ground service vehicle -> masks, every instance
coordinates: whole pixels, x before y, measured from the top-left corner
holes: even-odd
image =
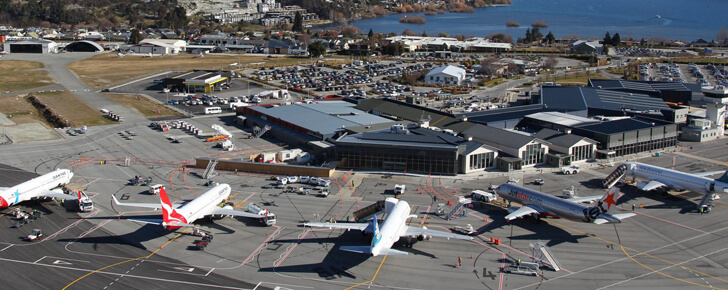
[[[580,167],[576,165],[571,165],[573,166],[563,167],[561,168],[561,172],[564,174],[568,175],[571,174],[575,174],[579,173],[580,169]]]
[[[149,187],[149,193],[154,195],[159,194],[160,190],[161,189],[165,187],[161,184],[156,184]]]
[[[395,196],[398,196],[404,193],[406,188],[405,185],[397,184],[394,188],[394,192]]]
[[[276,224],[276,215],[272,213],[266,209],[264,209],[252,203],[247,205],[247,211],[256,214],[263,216],[263,217],[260,221],[266,225],[267,226],[272,226]]]
[[[496,195],[492,193],[481,190],[474,190],[471,192],[471,196],[472,200],[480,201],[485,202],[490,202],[496,199]]]
[[[208,107],[206,108],[205,109],[205,114],[214,114],[221,113],[222,111],[220,107]]]

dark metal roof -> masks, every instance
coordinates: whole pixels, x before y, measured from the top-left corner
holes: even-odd
[[[594,79],[590,79],[589,84],[591,87],[598,88],[600,87],[604,89],[624,89],[636,91],[642,91],[646,93],[650,92],[671,91],[692,91],[692,89],[687,86],[688,84],[677,82],[647,81],[614,80]]]
[[[532,105],[516,106],[506,108],[482,111],[468,113],[462,115],[458,115],[461,119],[463,116],[467,117],[469,122],[473,122],[477,123],[486,124],[490,122],[494,122],[506,120],[521,119],[528,115],[535,113],[544,111],[542,104],[536,104]]]
[[[560,111],[572,111],[588,109],[595,109],[615,111],[622,111],[623,109],[642,110],[646,111],[651,110],[672,110],[662,99],[653,97],[646,94],[632,93],[615,90],[602,89],[585,87],[573,87],[543,86],[541,92],[543,103],[549,109]]]
[[[644,129],[671,124],[669,123],[651,119],[635,118],[630,118],[628,119],[622,119],[610,121],[604,121],[599,124],[595,124],[582,126],[577,127],[578,129],[583,130],[606,134],[610,134]]]
[[[464,135],[472,137],[478,141],[480,141],[487,145],[500,149],[505,148],[520,148],[531,142],[536,138],[531,136],[497,128],[487,126],[482,124],[478,124],[468,129],[463,132]]]
[[[473,125],[467,122],[463,122],[453,115],[449,114],[433,109],[419,106],[412,104],[391,99],[368,99],[359,103],[356,108],[360,110],[372,113],[376,111],[387,117],[391,116],[405,120],[415,122],[419,121],[422,117],[431,119],[429,125],[435,127],[452,130],[456,132],[461,132]]]
[[[558,131],[548,128],[544,128],[536,133],[535,137],[549,142],[556,145],[568,148],[574,145],[583,140],[596,144],[598,142],[585,137]]]

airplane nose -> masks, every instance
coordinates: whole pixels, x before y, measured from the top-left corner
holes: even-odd
[[[9,206],[8,202],[2,197],[0,197],[0,208],[5,208]]]

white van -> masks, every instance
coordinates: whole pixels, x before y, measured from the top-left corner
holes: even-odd
[[[221,113],[222,111],[220,107],[208,107],[206,108],[205,109],[205,114],[212,114]]]

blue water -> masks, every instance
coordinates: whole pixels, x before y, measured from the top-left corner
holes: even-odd
[[[449,13],[427,16],[422,13],[391,14],[384,17],[360,20],[349,23],[358,27],[366,33],[371,28],[374,32],[401,33],[406,29],[418,33],[427,32],[431,37],[443,31],[451,35],[461,34],[476,36],[485,36],[492,33],[506,33],[512,35],[514,40],[525,35],[526,30],[534,21],[543,21],[551,26],[540,29],[544,35],[551,31],[557,38],[572,35],[576,35],[586,38],[592,36],[602,38],[608,30],[609,34],[619,33],[623,40],[630,36],[637,39],[645,37],[660,37],[668,39],[692,41],[701,38],[709,41],[715,38],[722,25],[728,27],[728,0],[546,0],[512,0],[513,5],[508,6],[479,8],[473,13]],[[399,18],[407,15],[425,16],[426,24],[407,24],[399,23]],[[509,19],[522,24],[517,29],[504,26]]]

